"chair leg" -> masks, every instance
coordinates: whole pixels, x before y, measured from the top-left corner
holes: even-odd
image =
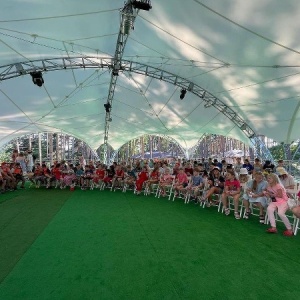
[[[293,224],[294,235],[297,235],[297,232],[299,228],[299,218],[296,218],[295,216]]]

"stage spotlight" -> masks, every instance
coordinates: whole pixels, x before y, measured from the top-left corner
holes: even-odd
[[[104,104],[105,110],[108,114],[109,113],[111,108],[111,107],[110,103],[106,103]]]
[[[183,100],[187,91],[185,90],[187,89],[181,89],[180,95],[180,99]]]
[[[151,3],[151,1],[149,0],[143,0],[139,1],[133,1],[132,4],[135,9],[139,9],[148,11],[152,8]]]
[[[36,72],[30,72],[31,77],[32,75],[32,80],[34,84],[40,87],[44,84],[44,81],[42,76],[42,72],[38,71]]]

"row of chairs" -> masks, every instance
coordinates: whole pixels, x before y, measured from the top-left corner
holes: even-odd
[[[182,199],[186,205],[189,203],[191,199],[192,193],[187,190],[183,190],[183,191],[176,194],[174,188],[175,178],[170,186],[165,186],[165,190],[167,199],[170,200],[175,201],[175,199]],[[152,185],[152,191],[150,191],[148,186],[144,186],[144,195],[150,195],[151,193],[155,195],[155,197],[160,198],[162,190],[160,189],[159,184],[154,184],[156,185]],[[215,194],[211,196],[214,198],[212,202],[214,206],[216,206],[218,212],[224,213],[224,207],[223,207],[220,194]],[[291,213],[288,213],[288,217],[293,225],[293,230],[295,236],[297,233],[300,228],[300,220],[295,216]],[[198,200],[199,205],[203,208],[211,205],[209,200],[201,201],[201,196],[205,195],[206,190],[205,188],[199,191],[200,195],[196,201]],[[254,203],[250,203],[250,207],[251,215],[258,217],[260,216],[259,209]],[[239,212],[240,218],[245,218],[246,212],[242,199],[241,199],[239,207]],[[297,201],[297,196],[298,188],[296,187],[292,190],[287,190],[287,193]],[[228,202],[228,207],[230,210],[234,210],[233,198],[229,197]],[[268,216],[269,215],[265,214],[263,224],[268,224],[269,222]],[[242,184],[242,190],[241,194],[242,196],[245,184]],[[281,221],[276,214],[276,220],[280,222]],[[127,188],[123,188],[123,192],[126,192]],[[136,192],[135,187],[132,191]]]
[[[118,182],[120,183],[113,182],[110,184],[105,183],[101,181],[97,184],[91,180],[89,188],[92,190],[97,189],[101,190],[108,189],[111,191],[121,190],[124,193],[129,190],[134,191],[132,192],[137,193],[135,184],[129,185],[123,182]],[[173,182],[171,184],[164,187],[165,195],[169,201],[179,199],[183,200],[185,204],[189,203],[192,197],[192,193],[186,189],[175,193],[174,185],[175,183],[175,178],[173,178]],[[146,196],[151,195],[151,194],[158,198],[162,197],[162,190],[159,184],[152,184],[151,191],[149,185],[143,184],[143,194]],[[216,206],[218,212],[224,213],[224,208],[221,199],[221,195],[217,194],[213,194],[213,200],[212,205]],[[204,208],[211,205],[211,203],[207,200],[201,202],[202,196],[205,196],[206,189],[205,187],[204,189],[200,190],[200,194],[196,200],[200,207]],[[300,228],[299,218],[297,218],[292,214],[288,214],[289,219],[290,218],[293,225],[294,234],[295,236]],[[251,215],[259,217],[259,210],[254,203],[250,203],[250,204]],[[239,207],[239,214],[240,218],[245,218],[246,210],[241,199]],[[296,186],[294,190],[287,190],[289,196],[297,200],[297,194],[298,190]],[[234,210],[233,198],[229,197],[228,206],[229,210]],[[268,224],[269,222],[267,214],[265,214],[264,224]],[[282,221],[276,216],[277,221]],[[245,187],[242,185],[242,189]],[[244,193],[242,191],[241,195]]]

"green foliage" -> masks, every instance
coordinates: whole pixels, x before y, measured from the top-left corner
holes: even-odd
[[[0,162],[9,161],[11,161],[11,157],[12,153],[15,148],[13,143],[7,143],[7,144],[3,146],[0,150]]]
[[[274,146],[270,148],[269,149],[269,150],[272,155],[274,159],[274,160],[285,159],[284,150],[283,146],[281,145],[278,145]]]
[[[293,160],[299,160],[300,158],[300,148],[298,148],[298,144],[292,144],[291,147],[291,153]],[[296,152],[297,150],[297,154]]]

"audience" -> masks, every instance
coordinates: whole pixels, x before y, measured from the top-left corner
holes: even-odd
[[[90,161],[86,163],[85,159],[81,156],[75,166],[70,162],[63,161],[54,163],[49,169],[45,163],[33,165],[32,151],[27,151],[27,157],[23,153],[13,152],[15,162],[11,163],[3,162],[0,167],[0,193],[16,190],[17,188],[24,189],[26,180],[37,187],[44,186],[49,189],[55,187],[64,188],[68,186],[72,187],[79,186],[82,190],[91,189],[95,186],[120,187],[125,191],[129,188],[135,189],[138,196],[144,188],[150,194],[153,190],[152,185],[156,184],[162,196],[170,195],[169,190],[176,195],[181,193],[186,199],[187,196],[197,204],[199,198],[201,203],[205,203],[208,207],[212,204],[223,204],[224,215],[229,215],[231,208],[228,201],[233,200],[234,218],[239,219],[242,212],[239,207],[243,198],[244,212],[244,218],[248,219],[251,214],[251,209],[256,206],[259,210],[259,223],[265,223],[265,211],[266,207],[271,226],[266,232],[275,234],[277,231],[274,213],[276,211],[286,227],[284,236],[293,236],[292,227],[286,215],[288,208],[287,202],[288,196],[295,196],[287,193],[286,189],[293,190],[296,186],[295,180],[286,170],[283,166],[283,161],[279,160],[276,169],[271,162],[267,161],[262,165],[260,159],[256,157],[253,166],[247,158],[241,164],[241,158],[236,158],[236,163],[232,165],[223,160],[221,165],[217,159],[205,161],[187,161],[178,159],[169,161],[164,159],[152,160],[145,160],[123,161],[118,164],[114,162],[110,167],[98,162]],[[300,205],[290,204],[290,209],[296,217],[300,217]],[[267,174],[267,181],[266,181],[263,174]],[[298,192],[298,201],[300,196],[300,192]],[[222,166],[222,174],[219,167]],[[272,173],[276,170],[276,174]]]

